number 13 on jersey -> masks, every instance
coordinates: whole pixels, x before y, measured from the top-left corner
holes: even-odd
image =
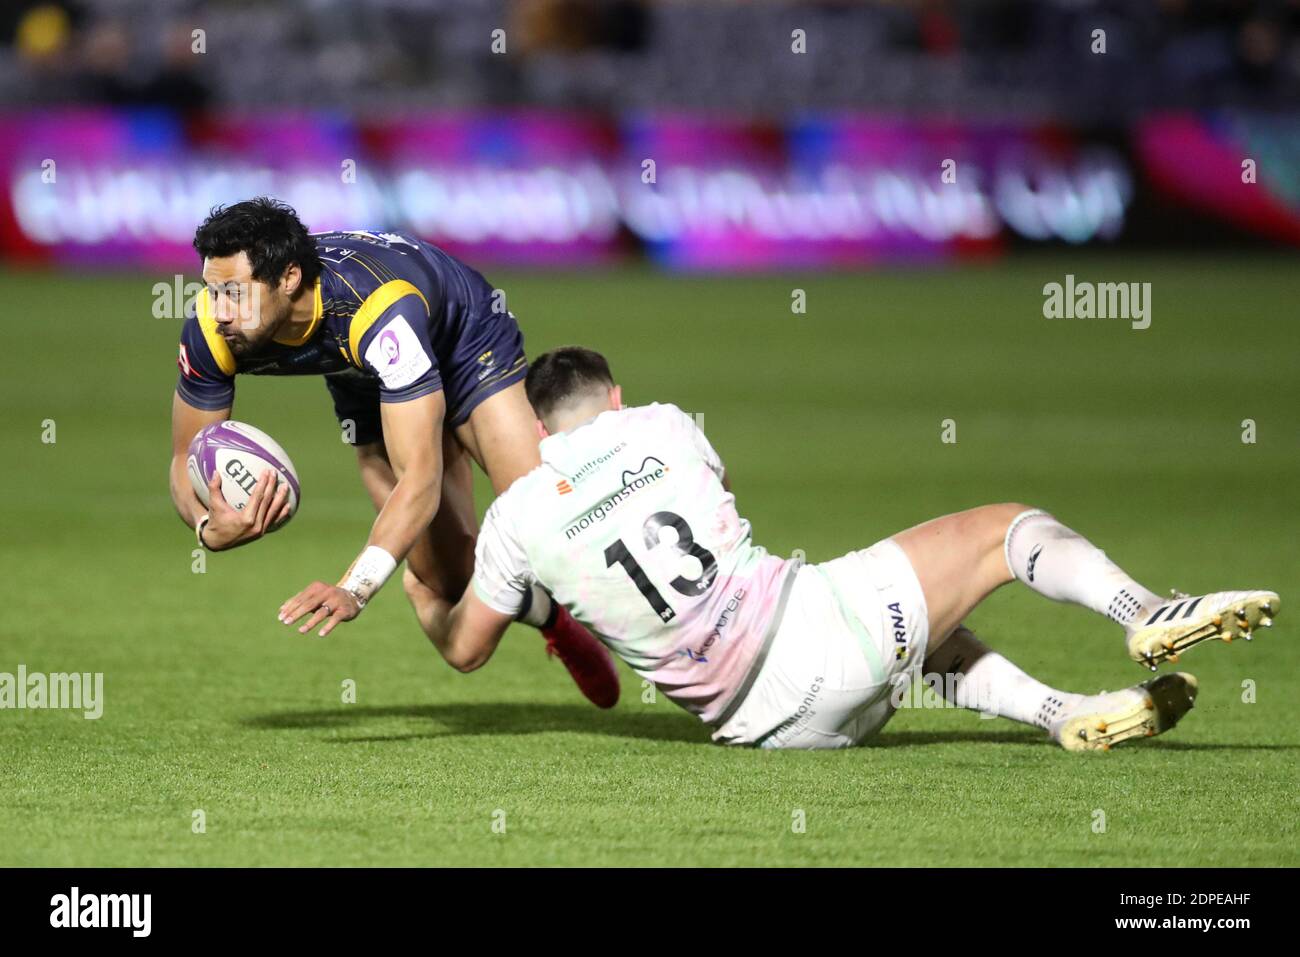
[[[678,535],[673,547],[679,556],[692,556],[700,562],[701,574],[694,579],[679,575],[668,583],[678,593],[691,597],[701,596],[712,586],[718,571],[716,558],[710,551],[695,543],[690,525],[681,516],[669,511],[660,511],[648,516],[642,527],[645,548],[652,551],[661,546],[660,531],[665,527],[672,527]],[[633,583],[660,619],[666,623],[676,617],[676,613],[652,582],[622,539],[618,539],[605,548],[606,567],[621,565]]]

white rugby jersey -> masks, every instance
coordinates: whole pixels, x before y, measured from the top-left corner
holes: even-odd
[[[734,497],[722,487],[722,463],[696,423],[673,404],[656,404],[607,412],[571,431],[546,437],[540,444],[542,464],[515,482],[488,510],[478,537],[473,588],[485,603],[502,614],[517,615],[530,582],[536,581],[636,671],[684,708],[711,724],[721,723],[745,696],[775,630],[797,562],[778,558],[752,543],[750,525],[737,514]]]

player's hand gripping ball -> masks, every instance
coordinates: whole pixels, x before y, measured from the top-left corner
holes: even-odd
[[[205,506],[211,508],[209,485],[215,473],[221,475],[221,495],[233,510],[243,511],[260,478],[268,468],[275,473],[276,490],[283,483],[288,485],[288,507],[286,517],[266,530],[271,532],[286,524],[296,511],[300,501],[300,482],[295,468],[284,449],[266,433],[246,423],[228,420],[204,427],[195,435],[188,448],[187,469],[194,491]]]

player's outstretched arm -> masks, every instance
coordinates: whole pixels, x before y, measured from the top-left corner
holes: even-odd
[[[280,606],[279,620],[287,625],[309,615],[298,631],[303,634],[319,625],[321,638],[329,634],[340,622],[353,620],[410,551],[418,535],[429,526],[440,504],[442,475],[441,435],[446,403],[440,390],[405,402],[381,403],[384,440],[397,482],[377,516],[366,546],[336,586],[315,582]]]
[[[384,440],[397,483],[378,515],[372,529],[368,545],[381,547],[400,562],[432,521],[440,503],[442,475],[442,427],[446,408],[444,394],[440,391],[404,402],[380,404]]]

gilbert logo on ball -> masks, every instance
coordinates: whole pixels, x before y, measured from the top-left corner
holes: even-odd
[[[287,483],[289,490],[289,519],[297,512],[301,494],[299,478],[292,462],[283,448],[265,432],[245,423],[234,421],[224,421],[204,427],[195,435],[188,448],[187,471],[196,494],[205,506],[210,506],[208,484],[214,474],[220,474],[222,494],[233,508],[240,511],[246,506],[259,478],[268,467],[275,472],[277,485]]]

